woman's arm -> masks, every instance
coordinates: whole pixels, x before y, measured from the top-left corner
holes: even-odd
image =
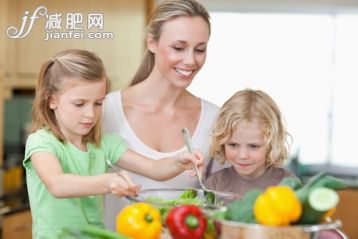
[[[54,197],[61,198],[77,197],[84,196],[97,195],[111,193],[121,196],[127,195],[130,196],[134,196],[140,188],[133,183],[130,177],[126,173],[121,173],[124,178],[114,173],[108,173],[92,176],[83,176],[72,174],[64,173],[58,159],[52,154],[48,152],[37,152],[31,155],[31,161],[36,172],[49,191]]]
[[[117,165],[124,169],[144,176],[152,179],[162,181],[167,180],[176,176],[186,170],[194,168],[194,164],[198,165],[201,170],[202,170],[204,160],[202,155],[199,151],[195,150],[193,154],[187,153],[181,154],[175,157],[169,158],[165,158],[158,160],[154,160],[146,157],[131,150],[127,150],[117,162]]]

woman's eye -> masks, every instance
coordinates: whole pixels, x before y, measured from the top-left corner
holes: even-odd
[[[201,53],[203,53],[207,50],[205,49],[195,49],[196,52]]]
[[[96,102],[95,105],[98,106],[102,106],[103,104],[103,102]]]
[[[256,149],[260,148],[260,145],[256,145],[252,144],[254,145],[250,145],[248,146],[254,149]]]
[[[77,107],[81,107],[85,104],[81,103],[75,103],[74,105]]]
[[[179,47],[175,47],[174,45],[173,49],[177,51],[181,51],[185,48]]]

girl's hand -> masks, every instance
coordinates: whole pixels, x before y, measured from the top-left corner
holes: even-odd
[[[120,197],[127,196],[136,196],[139,190],[140,190],[140,186],[135,184],[132,180],[130,176],[125,171],[122,171],[118,172],[109,174],[111,175],[110,184],[110,193]]]
[[[202,172],[204,168],[204,158],[200,151],[196,149],[195,148],[193,154],[189,153],[185,153],[178,156],[178,162],[180,167],[186,170],[189,170],[194,168],[194,165],[197,165],[200,172]],[[194,171],[191,175],[191,176],[195,176],[196,174]]]

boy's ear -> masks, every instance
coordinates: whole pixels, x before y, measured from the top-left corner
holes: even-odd
[[[48,104],[50,108],[50,109],[55,110],[57,109],[57,101],[56,97],[55,97],[52,95],[49,97]]]
[[[153,36],[148,35],[150,36],[147,36],[146,41],[148,50],[153,53],[156,53],[156,49],[157,43],[152,37]]]

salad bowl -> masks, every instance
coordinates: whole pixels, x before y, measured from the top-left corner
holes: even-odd
[[[129,201],[134,202],[147,202],[158,208],[169,207],[176,206],[184,204],[192,204],[200,206],[207,208],[211,208],[215,209],[228,204],[233,201],[241,198],[241,196],[235,193],[218,191],[212,191],[215,195],[215,199],[214,201],[206,195],[204,191],[200,188],[193,188],[189,189],[185,188],[156,188],[154,189],[144,189],[140,191],[136,197],[126,197]],[[185,193],[190,193],[186,195],[182,195]]]

